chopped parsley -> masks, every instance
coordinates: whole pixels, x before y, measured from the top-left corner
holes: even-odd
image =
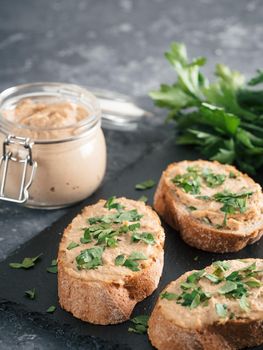
[[[217,303],[215,305],[216,311],[219,317],[222,318],[226,318],[227,316],[227,306],[225,304]]]
[[[147,203],[148,199],[148,197],[144,195],[142,195],[138,200],[143,202],[146,203]]]
[[[172,180],[173,183],[184,190],[186,193],[195,194],[199,194],[200,192],[201,180],[198,169],[192,167],[188,167],[186,173],[182,174],[177,174]]]
[[[122,266],[124,264],[125,260],[125,255],[121,254],[122,255],[118,255],[115,259],[115,265],[118,266]]]
[[[95,269],[102,265],[102,256],[104,249],[101,247],[94,247],[92,248],[83,250],[80,254],[76,257],[77,267],[79,270],[84,269]]]
[[[113,196],[109,198],[106,202],[104,206],[106,208],[110,210],[113,209],[119,210],[117,211],[124,209],[124,206],[117,202],[116,203],[116,198],[117,197]]]
[[[155,244],[155,240],[152,234],[147,232],[144,232],[140,233],[133,233],[132,238],[131,236],[131,241],[136,243],[140,241],[144,242],[144,243],[152,245]]]
[[[36,263],[43,254],[42,253],[38,255],[35,257],[31,257],[33,258],[28,257],[24,258],[22,262],[20,263],[11,263],[8,265],[12,268],[18,269],[22,268],[24,269],[28,269],[35,266]]]
[[[143,253],[139,252],[132,252],[127,258],[122,254],[117,256],[115,259],[115,265],[118,266],[124,266],[128,268],[133,271],[140,271],[138,260],[147,260],[148,258]]]
[[[241,297],[239,302],[240,308],[246,312],[249,312],[250,308],[250,305],[245,294],[243,294],[242,297]]]
[[[211,298],[211,297],[210,293],[204,291],[201,287],[196,287],[194,284],[193,286],[182,292],[179,296],[177,300],[177,303],[183,305],[181,306],[186,306],[191,308],[192,309],[197,307],[202,303],[206,302],[207,300]]]
[[[189,275],[184,282],[180,283],[181,294],[170,293],[166,292],[160,295],[160,299],[175,300],[177,304],[187,307],[191,309],[198,307],[200,305],[206,306],[212,295],[202,289],[198,283],[201,278],[206,278],[213,284],[217,284],[222,283],[213,295],[217,294],[225,296],[226,300],[230,298],[237,299],[241,310],[249,313],[250,307],[247,297],[249,296],[249,288],[258,288],[263,284],[256,278],[258,274],[263,272],[263,270],[256,270],[256,263],[253,263],[240,269],[232,271],[233,272],[227,274],[227,272],[230,268],[229,263],[222,261],[218,261],[212,264],[215,269],[213,273],[209,273],[204,270],[194,272]],[[216,312],[220,318],[225,318],[229,315],[230,320],[236,316],[227,309],[227,305],[218,303],[215,306]]]
[[[51,262],[51,266],[47,267],[47,272],[55,274],[58,272],[57,265],[57,259],[53,259]]]
[[[56,311],[56,306],[53,305],[49,307],[48,308],[46,311],[48,313],[54,313],[55,309]]]
[[[135,189],[138,190],[146,190],[151,188],[155,186],[155,184],[156,184],[154,180],[150,179],[147,180],[142,182],[135,185]]]
[[[147,315],[139,315],[130,320],[133,324],[133,327],[129,327],[128,330],[129,332],[133,332],[139,334],[144,334],[147,332],[149,316]]]
[[[223,225],[225,226],[226,224],[227,216],[228,214],[243,213],[246,211],[247,207],[247,199],[254,193],[251,191],[247,191],[235,193],[225,190],[225,191],[214,194],[213,199],[218,202],[222,203],[223,205],[220,209],[221,211],[225,213]]]
[[[82,250],[80,254],[76,257],[77,269],[94,269],[103,264],[102,259],[103,250],[107,248],[115,248],[121,240],[120,236],[130,233],[131,243],[136,243],[141,241],[147,244],[154,244],[155,242],[154,236],[148,232],[139,232],[141,225],[140,220],[144,216],[138,213],[137,209],[125,210],[125,207],[116,201],[116,197],[111,197],[105,202],[104,207],[110,211],[115,210],[111,213],[103,216],[89,217],[87,220],[90,226],[82,228],[83,232],[83,236],[80,239],[80,243],[84,244],[89,243],[94,243],[93,247],[88,249]],[[124,266],[133,271],[139,271],[140,269],[138,261],[148,259],[145,255],[140,252],[134,252],[128,256],[121,254],[115,258],[115,266]],[[70,247],[72,249],[76,246],[72,244]]]
[[[25,292],[25,296],[30,299],[33,300],[35,299],[36,295],[36,290],[34,287],[33,289],[27,290]]]
[[[230,171],[229,176],[229,178],[234,179],[237,177],[235,173],[232,171]]]
[[[167,292],[162,293],[160,296],[161,299],[173,300],[177,300],[178,298],[178,294],[172,293],[165,291]]]
[[[217,187],[223,184],[226,178],[226,175],[213,173],[210,169],[202,169],[197,166],[192,166],[187,168],[187,172],[183,174],[179,174],[175,176],[172,180],[177,186],[182,188],[185,192],[196,195],[201,192],[201,186],[203,180],[205,185],[211,188]],[[205,199],[206,196],[199,196],[196,198]]]
[[[193,206],[189,206],[187,207],[189,211],[193,211],[197,210],[197,208]]]
[[[71,241],[67,247],[67,250],[70,250],[75,248],[79,246],[79,244],[75,242],[72,241],[72,243]]]
[[[223,184],[226,178],[226,175],[222,174],[216,174],[210,171],[208,171],[203,173],[203,178],[205,182],[208,187],[213,188],[217,187]]]

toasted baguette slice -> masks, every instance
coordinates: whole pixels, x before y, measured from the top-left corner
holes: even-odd
[[[214,162],[199,160],[195,161],[186,161],[170,164],[163,173],[154,197],[154,208],[158,213],[170,226],[179,231],[184,241],[192,246],[206,251],[217,252],[234,252],[259,239],[263,233],[263,197],[261,187],[245,174],[238,171],[235,167]]]
[[[195,271],[187,272],[175,281],[171,282],[161,294],[149,320],[148,332],[151,343],[159,350],[234,350],[263,344],[263,289],[262,285],[263,279],[263,259],[246,259],[240,260],[219,261],[199,272]],[[240,270],[237,277],[233,272]],[[200,296],[195,297],[197,289]],[[237,279],[239,284],[237,289]]]
[[[70,312],[76,317],[91,323],[104,325],[120,323],[128,319],[136,303],[147,297],[157,288],[163,267],[163,254],[164,232],[157,214],[142,202],[123,198],[115,199],[111,198],[107,201],[101,200],[96,204],[84,208],[83,212],[75,218],[65,230],[59,247],[58,258],[58,294],[61,307]],[[74,247],[75,243],[80,246]]]

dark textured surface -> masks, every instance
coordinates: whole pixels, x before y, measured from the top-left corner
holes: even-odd
[[[170,67],[164,62],[163,52],[172,40],[184,41],[189,47],[192,56],[206,55],[209,59],[206,71],[210,75],[215,62],[224,62],[249,74],[262,65],[263,10],[262,1],[232,0],[106,0],[64,1],[0,0],[0,89],[24,82],[47,80],[70,82],[115,90],[137,97],[144,96],[149,90],[158,86],[159,82],[173,80]],[[138,131],[134,133],[107,132],[109,159],[107,178],[115,177],[119,171],[138,158],[148,149],[161,142],[168,132],[168,128],[158,128],[163,119],[158,115],[148,122],[143,123]],[[67,210],[50,212],[36,211],[0,203],[0,259],[4,258],[8,253],[53,222]],[[0,349],[51,349],[78,348],[65,339],[43,332],[32,322],[16,315],[11,310],[7,313],[0,309]],[[148,100],[143,100],[143,105],[150,106]]]
[[[126,184],[137,183],[150,175],[155,181],[160,177],[162,169],[166,168],[169,163],[186,159],[193,159],[197,156],[188,149],[175,146],[173,141],[164,144],[161,148],[156,148],[134,165],[132,165],[122,173],[120,177],[109,182],[83,203],[73,208],[50,228],[46,229],[6,260],[0,264],[1,273],[0,278],[0,283],[3,287],[0,293],[0,297],[16,304],[33,313],[38,313],[38,320],[40,324],[47,324],[52,333],[59,325],[62,330],[69,329],[76,336],[88,336],[87,341],[93,336],[99,337],[109,342],[108,347],[111,343],[127,347],[131,350],[143,349],[148,350],[153,349],[148,340],[146,335],[139,335],[128,332],[129,322],[107,327],[88,324],[76,319],[59,307],[57,299],[57,276],[46,272],[46,268],[56,256],[61,234],[65,226],[69,224],[81,207],[95,202],[101,198],[108,198],[113,195],[136,199],[142,194]],[[150,314],[153,306],[162,289],[171,281],[176,279],[185,272],[195,269],[201,269],[220,259],[262,258],[263,240],[248,246],[239,252],[235,253],[222,254],[208,253],[188,246],[171,227],[164,225],[166,235],[165,246],[164,268],[158,288],[153,294],[138,304],[133,311],[132,317],[144,314]],[[33,269],[27,271],[23,270],[11,270],[8,263],[20,261],[26,256],[36,256],[42,251],[43,256]],[[28,300],[21,292],[32,287],[36,288],[36,300]],[[45,311],[50,305],[55,305],[57,308],[53,315],[46,315]],[[145,192],[149,199],[149,204],[152,204],[154,188]],[[18,290],[13,288],[15,280],[20,287]]]

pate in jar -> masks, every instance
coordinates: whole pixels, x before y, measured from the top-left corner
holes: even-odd
[[[101,127],[101,111],[96,97],[84,88],[75,85],[55,83],[32,83],[7,89],[0,94],[0,140],[3,145],[3,152],[1,160],[0,177],[0,199],[20,203],[30,207],[43,208],[58,208],[67,206],[82,200],[92,194],[100,185],[104,177],[106,165],[106,148],[104,136]]]

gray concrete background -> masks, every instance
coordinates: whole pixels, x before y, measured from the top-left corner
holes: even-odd
[[[203,55],[209,59],[204,71],[210,78],[216,62],[226,63],[232,68],[240,70],[249,76],[258,68],[262,68],[263,30],[262,22],[263,14],[263,0],[257,0],[88,0],[44,0],[0,0],[0,90],[21,83],[37,81],[62,81],[118,91],[137,98],[143,106],[156,112],[154,117],[142,123],[136,132],[127,132],[105,131],[108,145],[109,155],[108,169],[106,180],[114,177],[124,168],[156,144],[161,143],[164,138],[171,137],[172,132],[169,126],[160,128],[165,114],[153,108],[150,100],[146,96],[149,90],[157,88],[160,82],[172,82],[174,78],[172,70],[163,58],[163,53],[174,39],[187,43],[191,57]],[[13,311],[0,306],[0,349],[66,349],[99,348],[99,344],[82,345],[76,340],[68,339],[65,335],[45,330]],[[31,210],[0,202],[0,260],[5,258],[9,253],[63,214],[68,209],[49,212]]]

